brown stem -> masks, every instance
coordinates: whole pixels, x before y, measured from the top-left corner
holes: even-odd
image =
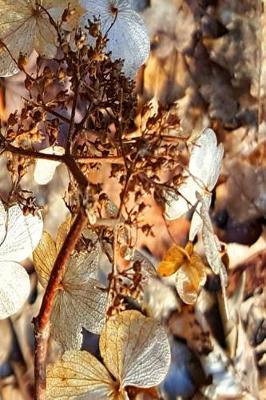
[[[31,150],[32,149],[25,149],[17,147],[13,145],[6,140],[3,135],[0,134],[0,140],[4,145],[4,151],[8,151],[12,153],[36,159],[44,159],[46,160],[62,162],[67,164],[67,160],[71,159],[71,156],[64,155],[48,154]],[[110,164],[124,164],[123,158],[119,156],[101,157],[85,157],[73,156],[72,158],[79,163],[87,164],[91,164],[99,162]]]
[[[84,209],[81,208],[72,226],[58,255],[51,273],[50,279],[46,288],[39,314],[34,320],[35,330],[35,338],[36,342],[35,347],[35,400],[45,400],[46,378],[46,365],[48,342],[50,330],[50,319],[55,298],[56,293],[63,278],[68,260],[71,254],[74,250],[82,231],[85,226],[87,221],[87,217]]]
[[[67,137],[66,148],[66,154],[69,154],[70,152],[74,128],[75,122],[75,117],[78,100],[79,92],[79,82],[78,80],[75,89],[73,102],[72,107],[70,120]]]
[[[102,162],[110,164],[119,164],[124,165],[124,161],[123,157],[117,156],[112,156],[108,157],[79,157],[75,158],[77,162],[87,164]]]

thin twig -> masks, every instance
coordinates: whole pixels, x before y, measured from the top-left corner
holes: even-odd
[[[35,400],[45,400],[46,380],[46,365],[48,342],[50,330],[50,319],[55,298],[58,288],[63,279],[67,263],[80,237],[81,233],[87,222],[87,217],[85,211],[82,206],[72,226],[58,255],[53,268],[51,274],[43,299],[39,315],[34,319],[35,331],[35,338],[36,342],[35,349]]]
[[[74,96],[73,101],[72,107],[70,120],[68,132],[67,136],[66,149],[66,154],[69,154],[70,152],[73,135],[75,121],[75,117],[78,99],[79,93],[79,81],[77,81],[75,88]]]

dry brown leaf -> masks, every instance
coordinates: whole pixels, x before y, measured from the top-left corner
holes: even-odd
[[[133,386],[145,388],[156,386],[164,379],[170,364],[170,350],[166,332],[154,319],[145,317],[136,310],[128,310],[110,318],[104,327],[100,339],[100,350],[105,366],[90,354],[83,351],[71,351],[64,354],[61,360],[47,367],[47,399],[97,399],[124,400],[128,398],[125,386]]]

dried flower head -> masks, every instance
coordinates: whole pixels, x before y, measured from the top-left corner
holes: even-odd
[[[207,275],[205,266],[201,258],[194,250],[192,242],[188,242],[184,249],[182,247],[174,245],[167,251],[162,262],[161,261],[158,267],[158,271],[161,276],[169,276],[176,273],[176,288],[178,293],[183,301],[188,304],[193,304],[196,302],[200,288],[205,284]]]

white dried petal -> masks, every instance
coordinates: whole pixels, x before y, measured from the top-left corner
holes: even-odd
[[[23,267],[19,264],[14,262],[8,261],[0,261],[0,319],[4,319],[17,312],[23,305],[26,301],[29,295],[30,291],[30,281],[27,273]]]
[[[29,256],[37,245],[42,235],[43,223],[40,215],[33,216],[31,214],[24,216],[22,211],[18,205],[14,205],[8,209],[6,213],[5,232],[5,236],[0,246],[0,260],[7,260],[20,262]],[[3,232],[3,226],[0,227],[0,232]]]
[[[144,388],[156,386],[163,380],[167,373],[170,363],[170,348],[166,332],[162,326],[152,318],[145,317],[137,311],[129,310],[109,319],[106,323],[100,338],[100,350],[105,364],[114,377],[120,380],[122,387],[131,386],[143,387]]]
[[[193,214],[191,221],[190,229],[189,234],[189,240],[192,241],[193,241],[198,232],[202,229],[203,225],[203,221],[200,210],[201,208],[201,203],[198,203]],[[204,195],[203,194],[206,209],[209,210],[209,208],[211,204],[211,194],[207,192],[205,192]]]
[[[67,351],[63,356],[61,360],[52,365],[49,365],[47,369],[47,399],[53,399],[72,400],[76,399],[105,400],[111,398],[113,381],[105,367],[93,356],[91,354],[84,351]]]
[[[82,327],[95,334],[99,334],[103,326],[105,319],[105,313],[107,298],[106,292],[98,288],[99,282],[93,279],[82,282],[77,274],[75,281],[74,277],[69,284],[65,278],[62,284],[64,290],[59,291],[56,297],[51,318],[51,335],[61,344],[64,349],[80,349],[82,342]]]
[[[81,3],[88,11],[84,18],[85,23],[88,19],[93,20],[93,16],[100,17],[102,33],[108,37],[107,50],[112,52],[111,56],[113,60],[120,59],[124,59],[124,65],[123,69],[125,74],[130,77],[134,77],[137,71],[140,67],[145,62],[149,55],[150,49],[150,43],[148,34],[146,28],[142,19],[131,7],[130,1],[126,0],[83,0]],[[112,10],[117,9],[117,14]]]
[[[221,250],[220,243],[216,240],[208,210],[209,210],[208,206],[206,203],[204,198],[199,197],[201,202],[201,207],[200,211],[203,222],[202,236],[205,252],[206,257],[209,264],[215,274],[219,274],[223,267],[219,251]]]
[[[49,183],[52,179],[54,175],[56,168],[60,165],[60,161],[55,161],[42,159],[38,159],[35,166],[34,173],[34,179],[37,184],[41,185],[45,185]],[[47,148],[40,151],[42,153],[46,154],[63,155],[65,151],[63,147],[59,146],[51,146]]]
[[[187,177],[185,181],[178,189],[179,194],[168,192],[166,193],[166,197],[165,214],[167,219],[172,220],[176,219],[180,217],[186,213],[193,207],[194,207],[197,202],[196,196],[196,192],[198,189],[198,185],[192,177]]]
[[[44,10],[40,9],[39,6],[35,0],[0,0],[0,38],[8,48],[15,60],[18,61],[20,54],[29,56],[34,49],[41,55],[48,58],[53,58],[57,50],[57,33],[54,27],[51,23],[47,14]],[[48,0],[42,0],[40,3],[50,14],[57,21],[61,16],[68,3],[77,5],[76,0],[58,0],[54,1]],[[17,64],[14,62],[5,48],[0,46],[0,76],[11,76],[18,72]]]
[[[105,366],[100,363],[94,356],[83,351],[76,351],[66,352],[61,360],[47,367],[47,399],[78,399],[83,400],[92,399],[129,400],[125,388],[128,384],[140,387],[150,387],[155,386],[161,382],[167,373],[170,363],[170,349],[166,333],[154,319],[144,317],[139,311],[129,310],[112,317],[106,322],[100,338],[100,350]]]
[[[95,243],[95,247],[89,252],[74,253],[70,258],[67,264],[65,274],[61,283],[61,288],[57,291],[51,318],[51,335],[61,344],[64,349],[80,349],[82,341],[82,327],[95,334],[99,334],[104,324],[105,312],[107,297],[106,291],[99,287],[99,282],[94,279],[96,271],[98,266],[100,253],[99,243]],[[47,285],[56,257],[64,241],[70,226],[70,219],[67,219],[60,227],[58,231],[56,244],[47,232],[45,232],[34,254],[35,267],[41,283],[44,287]],[[90,237],[96,238],[91,233]]]
[[[216,136],[213,130],[209,128],[206,128],[195,142],[192,150],[189,165],[189,172],[195,179],[199,186],[203,189],[207,190],[212,191],[217,181],[220,174],[222,158],[223,158],[223,145],[221,144],[217,147],[217,141]]]
[[[189,237],[192,241],[202,227],[202,221],[199,210],[197,195],[197,192],[206,199],[206,206],[210,207],[211,199],[211,193],[219,177],[224,150],[221,143],[218,147],[216,136],[212,129],[206,128],[193,145],[190,158],[188,171],[189,175],[183,184],[178,189],[179,195],[170,193],[166,193],[166,201],[165,216],[170,220],[178,218],[196,206],[192,219]]]

